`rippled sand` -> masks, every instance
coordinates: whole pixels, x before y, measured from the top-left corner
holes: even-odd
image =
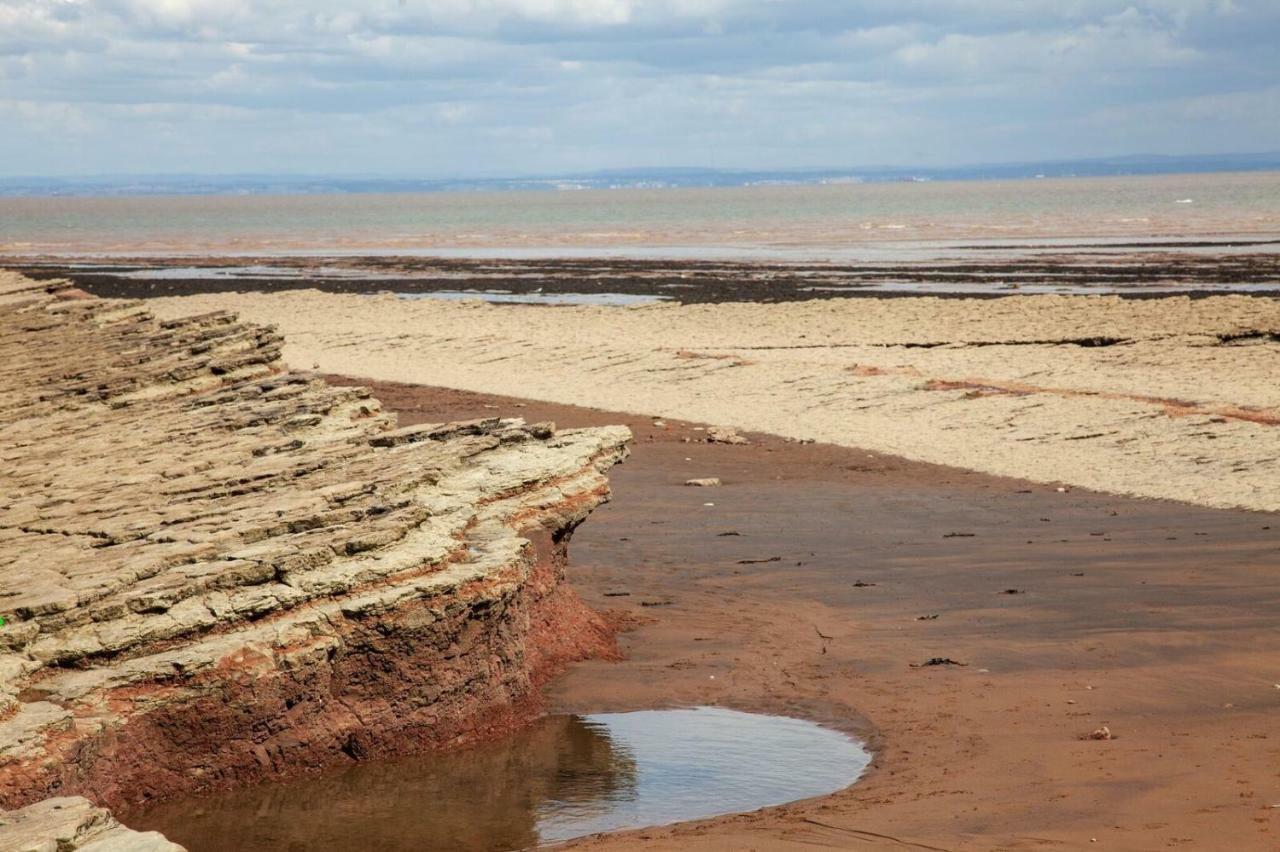
[[[1032,296],[987,300],[921,298],[627,308],[512,306],[299,292],[277,294],[223,294],[162,299],[151,303],[162,317],[229,308],[254,321],[276,323],[287,337],[285,359],[293,366],[372,378],[435,385],[709,422],[899,454],[904,457],[1040,481],[1208,505],[1280,511],[1280,300],[1239,296],[1127,300],[1111,297]]]

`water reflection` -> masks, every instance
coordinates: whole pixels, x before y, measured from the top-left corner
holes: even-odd
[[[160,830],[193,852],[231,849],[264,852],[341,849],[418,850],[511,850],[601,831],[666,823],[752,809],[836,791],[857,779],[870,758],[860,746],[843,735],[799,720],[699,707],[689,710],[549,717],[506,742],[458,753],[426,756],[409,761],[360,765],[316,778],[167,803],[122,818],[131,828]]]

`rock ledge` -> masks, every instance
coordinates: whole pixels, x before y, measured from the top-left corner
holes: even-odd
[[[169,841],[157,832],[135,832],[121,825],[107,810],[96,807],[84,797],[63,797],[49,799],[16,811],[0,812],[0,848],[9,852],[184,852],[184,847]]]
[[[508,730],[533,712],[539,683],[565,661],[613,651],[610,632],[560,580],[571,530],[609,495],[604,471],[625,456],[630,435],[625,428],[571,430],[501,418],[399,428],[365,389],[336,388],[281,367],[279,334],[220,312],[159,323],[141,303],[83,298],[65,286],[0,272],[0,499],[0,744],[0,807],[20,808],[51,796],[82,796],[109,807],[313,770],[337,762],[444,746]],[[90,806],[58,802],[57,816],[70,819]]]

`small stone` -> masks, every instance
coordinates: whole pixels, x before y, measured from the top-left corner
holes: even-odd
[[[706,428],[707,436],[707,442],[712,443],[719,443],[735,445],[745,445],[749,443],[748,439],[738,434],[735,428],[729,427],[714,426]]]
[[[722,485],[722,481],[718,478],[714,477],[698,478],[690,479],[685,481],[685,486],[698,487],[716,487]]]

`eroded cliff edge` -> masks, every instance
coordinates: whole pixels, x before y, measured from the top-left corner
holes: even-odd
[[[517,724],[532,711],[540,682],[566,661],[613,651],[610,632],[561,581],[570,532],[609,494],[604,471],[627,455],[626,428],[555,431],[554,425],[500,419],[399,428],[364,389],[335,388],[281,367],[279,335],[222,312],[158,322],[141,303],[80,298],[63,285],[0,274],[0,617],[0,807],[16,808],[52,796],[83,795],[106,807],[304,771],[336,762],[413,751],[489,735]]]

